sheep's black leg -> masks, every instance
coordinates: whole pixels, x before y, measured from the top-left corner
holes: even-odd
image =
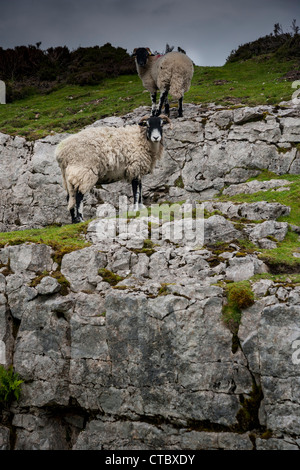
[[[164,111],[167,116],[169,116],[169,106],[168,97],[166,97],[165,102]]]
[[[71,218],[72,222],[72,224],[77,223],[76,217],[75,214],[75,208],[71,208],[73,209],[70,209]]]
[[[139,204],[142,204],[142,183],[140,179],[139,184]]]
[[[178,117],[182,117],[183,115],[183,109],[182,105],[183,101],[183,97],[181,97],[178,102]]]
[[[133,202],[134,210],[138,210],[139,208],[139,204],[142,204],[142,184],[140,179],[138,178],[136,178],[132,180],[133,199]]]
[[[152,108],[151,115],[154,116],[156,111],[156,99],[157,93],[155,92],[153,93],[151,93]]]
[[[83,208],[83,194],[79,191],[77,189],[76,194],[76,212],[75,223],[78,223],[83,222],[83,212],[82,214]]]
[[[70,211],[71,219],[72,223],[76,223],[75,220],[75,208],[74,208],[70,209]],[[69,201],[69,193],[67,196],[67,204]]]
[[[161,113],[162,109],[165,99],[167,99],[168,95],[168,91],[167,90],[163,92],[160,95],[159,103],[158,108],[156,112],[156,114],[158,117]]]
[[[77,189],[75,199],[76,197],[76,202],[75,207],[74,207],[71,209],[70,210],[71,219],[73,224],[83,222],[82,207],[83,206],[82,202],[84,195],[80,192]],[[70,197],[68,193],[67,198],[67,202],[68,204],[69,200]]]

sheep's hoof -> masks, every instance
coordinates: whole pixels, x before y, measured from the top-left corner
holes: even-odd
[[[135,204],[131,206],[127,214],[132,216],[138,214],[144,216],[148,214],[147,208],[148,207],[143,204]]]
[[[82,217],[74,217],[76,218],[72,219],[72,224],[75,224],[80,223],[84,221]]]
[[[131,213],[135,213],[141,210],[141,205],[137,203],[135,204],[130,207],[130,211]]]

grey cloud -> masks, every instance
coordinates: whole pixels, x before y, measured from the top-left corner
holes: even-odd
[[[110,42],[115,46],[122,46],[130,52],[140,45],[148,46],[153,50],[163,51],[166,44],[183,47],[197,65],[222,65],[232,50],[240,45],[272,32],[275,21],[281,23],[284,30],[288,30],[294,17],[300,22],[300,0],[229,0],[153,0],[147,1],[134,0],[0,0],[0,46],[5,48],[23,44],[34,44],[41,40],[43,48],[60,45],[67,45],[70,49],[98,45]]]

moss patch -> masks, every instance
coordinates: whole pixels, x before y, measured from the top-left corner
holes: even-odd
[[[67,295],[69,292],[70,283],[60,271],[56,271],[51,274],[51,277],[55,278],[61,286],[61,290],[60,291],[61,295]]]
[[[99,268],[98,274],[102,277],[103,281],[108,283],[112,286],[116,286],[117,283],[125,279],[122,277],[116,274],[105,268],[101,268],[100,270]]]
[[[40,284],[41,280],[45,277],[50,275],[48,271],[44,271],[43,273],[37,273],[37,276],[33,279],[29,285],[31,287],[35,287]]]
[[[293,257],[293,253],[299,253],[299,234],[296,233],[289,230],[284,240],[277,243],[277,247],[271,250],[261,250],[262,253],[258,257],[265,262],[268,266],[272,274],[289,273],[300,273],[300,258]]]
[[[43,278],[48,276],[52,277],[57,280],[60,285],[61,285],[60,294],[63,295],[67,295],[69,292],[70,283],[69,282],[62,273],[58,270],[51,273],[47,271],[40,273],[31,281],[30,286],[31,287],[35,287],[40,283]]]
[[[179,187],[177,188],[182,188],[183,190],[184,186],[184,185],[182,177],[183,176],[179,176],[174,182],[174,186]]]
[[[141,248],[135,248],[130,250],[137,254],[140,253],[144,253],[149,257],[154,253],[155,253],[154,245],[155,247],[155,245],[152,240],[148,239],[145,239],[143,243],[143,247]]]
[[[10,267],[10,260],[7,264],[1,263],[0,264],[1,275],[2,274],[5,276],[7,276],[11,274],[13,274],[13,272]]]

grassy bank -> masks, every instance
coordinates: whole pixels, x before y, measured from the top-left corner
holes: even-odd
[[[287,222],[292,225],[300,226],[300,208],[299,204],[300,196],[300,176],[288,174],[279,176],[273,173],[265,171],[260,176],[253,179],[264,181],[272,179],[282,179],[287,180],[291,183],[286,191],[277,191],[271,190],[258,192],[253,194],[241,194],[234,196],[221,196],[220,199],[224,201],[228,200],[239,203],[245,202],[249,203],[258,201],[275,202],[289,206],[291,208],[290,215],[278,218],[278,222]],[[286,272],[300,272],[300,258],[295,257],[293,253],[300,253],[300,249],[299,234],[291,230],[289,230],[284,240],[277,243],[277,248],[269,250],[265,249],[258,249],[261,253],[260,257],[270,265],[273,273]]]
[[[62,226],[50,226],[39,229],[33,229],[0,233],[0,249],[7,245],[15,245],[22,244],[27,242],[32,243],[41,243],[52,247],[54,252],[54,259],[59,265],[64,254],[89,246],[89,244],[85,239],[84,235],[87,227],[90,221],[87,221],[79,224],[73,224]]]
[[[0,132],[12,135],[21,135],[30,140],[36,140],[52,133],[68,132],[72,133],[97,120],[108,116],[125,114],[142,105],[150,105],[151,100],[148,92],[144,90],[141,81],[137,75],[123,75],[116,78],[107,79],[96,85],[67,85],[59,87],[47,94],[36,94],[15,102],[0,106]],[[184,101],[197,104],[204,104],[212,102],[226,106],[269,104],[276,105],[282,101],[291,99],[293,91],[292,82],[284,78],[287,73],[300,68],[293,60],[280,61],[273,56],[269,55],[255,58],[240,62],[228,63],[223,66],[213,67],[206,67],[196,66],[191,88],[185,96]],[[177,106],[176,102],[171,100],[171,106]]]

